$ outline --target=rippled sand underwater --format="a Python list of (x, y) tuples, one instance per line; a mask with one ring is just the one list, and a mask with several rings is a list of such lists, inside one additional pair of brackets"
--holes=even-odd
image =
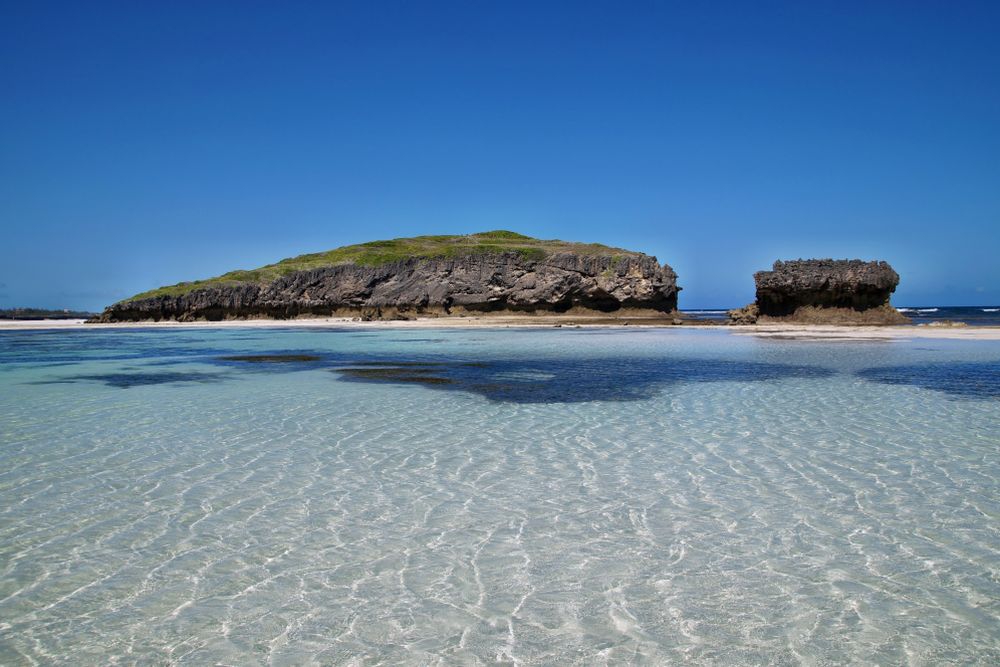
[(997, 664), (1000, 649), (1000, 343), (967, 341), (819, 342), (760, 340), (710, 330), (149, 330), (0, 333), (0, 663), (5, 664), (591, 664), (613, 663), (768, 664)]

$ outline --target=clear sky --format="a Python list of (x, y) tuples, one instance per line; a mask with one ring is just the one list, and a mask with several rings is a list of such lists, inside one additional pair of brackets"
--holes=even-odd
[(293, 255), (379, 238), (508, 229), (539, 237), (604, 243), (652, 253), (679, 272), (682, 308), (735, 306), (753, 300), (752, 273), (783, 257), (885, 258), (902, 274), (896, 305), (994, 305), (1000, 299), (1000, 2), (619, 2), (177, 2), (39, 2), (0, 0), (0, 306), (96, 308), (148, 288), (260, 265)]

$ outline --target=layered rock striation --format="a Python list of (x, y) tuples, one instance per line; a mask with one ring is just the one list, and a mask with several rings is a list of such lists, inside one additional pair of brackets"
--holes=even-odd
[(211, 280), (203, 284), (189, 283), (158, 290), (108, 306), (96, 322), (160, 320), (192, 321), (249, 318), (292, 318), (302, 316), (348, 316), (366, 319), (397, 319), (423, 315), (438, 316), (505, 312), (558, 313), (585, 311), (595, 314), (612, 314), (640, 310), (649, 314), (666, 315), (676, 310), (678, 289), (674, 270), (648, 255), (582, 246), (587, 252), (572, 252), (573, 244), (561, 244), (556, 252), (525, 248), (472, 250), (452, 257), (416, 256), (370, 264), (351, 261), (287, 272), (270, 280)]
[(803, 260), (776, 261), (771, 271), (763, 271), (755, 273), (756, 297), (754, 304), (730, 312), (731, 322), (738, 324), (773, 321), (782, 322), (849, 324), (902, 324), (910, 321), (890, 305), (890, 296), (899, 282), (899, 276), (886, 261), (877, 261), (817, 259)]

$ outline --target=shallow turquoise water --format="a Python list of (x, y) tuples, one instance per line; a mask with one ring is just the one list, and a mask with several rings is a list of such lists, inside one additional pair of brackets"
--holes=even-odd
[[(1000, 652), (1000, 343), (926, 340), (869, 343), (756, 340), (710, 330), (150, 330), (0, 333), (0, 664), (94, 664), (609, 663), (778, 664), (996, 664)], [(295, 359), (223, 359), (223, 357), (301, 354)]]

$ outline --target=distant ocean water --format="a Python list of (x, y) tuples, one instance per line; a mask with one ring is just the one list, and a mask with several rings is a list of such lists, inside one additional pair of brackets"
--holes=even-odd
[(916, 324), (927, 323), (946, 320), (964, 322), (970, 325), (977, 325), (1000, 326), (1000, 307), (979, 306), (971, 307), (937, 306), (918, 306), (916, 307), (899, 307), (898, 310), (907, 316)]
[[(911, 319), (914, 324), (926, 324), (937, 321), (955, 321), (964, 322), (970, 325), (995, 326), (1000, 326), (1000, 306), (920, 306), (918, 307), (898, 307), (897, 309)], [(727, 309), (694, 309), (681, 311), (697, 319), (716, 320), (728, 320)]]
[(606, 664), (999, 664), (1000, 655), (1000, 342), (927, 339), (868, 342), (763, 340), (707, 329), (227, 329), (0, 331), (0, 664)]

